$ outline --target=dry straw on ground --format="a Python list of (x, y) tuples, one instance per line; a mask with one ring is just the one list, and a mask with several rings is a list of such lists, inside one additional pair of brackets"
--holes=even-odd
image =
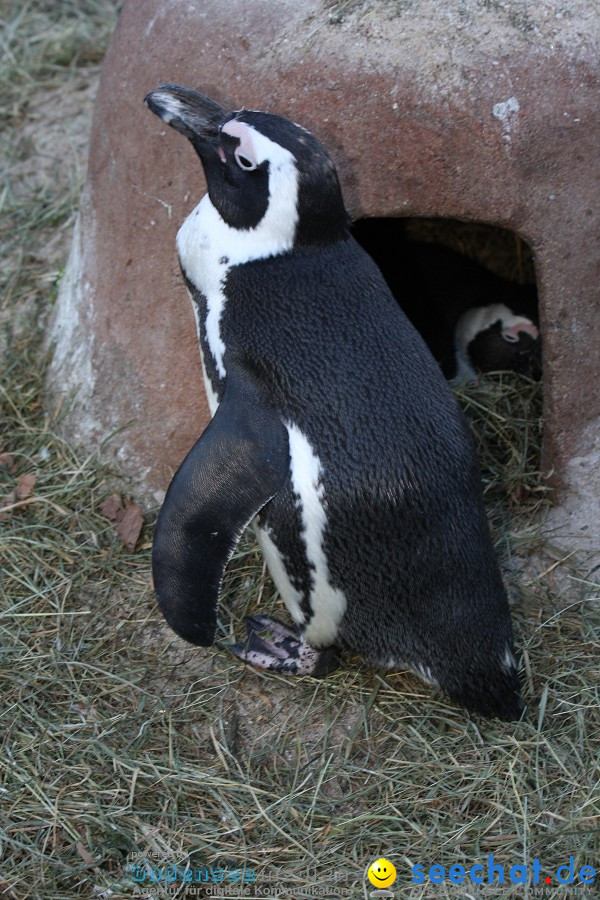
[[(344, 887), (353, 898), (365, 896), (364, 867), (382, 853), (395, 863), (398, 873), (396, 896), (535, 896), (530, 886), (411, 886), (411, 865), (470, 865), (491, 855), (506, 868), (539, 858), (544, 875), (554, 876), (547, 896), (564, 896), (556, 887), (555, 870), (573, 855), (576, 867), (598, 863), (600, 744), (598, 704), (599, 585), (581, 566), (540, 544), (536, 524), (546, 487), (539, 475), (540, 401), (538, 386), (518, 378), (492, 377), (461, 396), (477, 435), (495, 540), (511, 589), (524, 691), (530, 709), (523, 722), (509, 725), (474, 720), (407, 674), (378, 674), (354, 660), (325, 680), (290, 680), (245, 669), (223, 647), (199, 651), (178, 640), (163, 623), (152, 595), (149, 567), (152, 510), (135, 552), (127, 552), (99, 508), (114, 490), (131, 493), (122, 473), (111, 472), (61, 438), (60, 416), (44, 411), (39, 353), (39, 331), (55, 291), (61, 234), (68, 232), (76, 191), (58, 164), (46, 168), (46, 177), (18, 174), (32, 171), (31, 109), (42, 128), (54, 120), (44, 98), (87, 96), (115, 13), (109, 1), (4, 3), (0, 104), (13, 129), (4, 141), (1, 243), (7, 260), (1, 313), (4, 332), (1, 398), (0, 449), (14, 458), (0, 467), (0, 505), (9, 507), (0, 522), (0, 895), (14, 898), (135, 897), (133, 864), (253, 871), (260, 889), (284, 890), (296, 899), (308, 885), (320, 885), (324, 896)], [(230, 567), (220, 614), (219, 642), (241, 633), (243, 615), (256, 608), (277, 609), (279, 604), (251, 539), (241, 544)], [(14, 491), (21, 475), (36, 475), (31, 494), (18, 500)], [(51, 238), (59, 249), (50, 260), (45, 251)], [(155, 884), (147, 896), (161, 896)]]

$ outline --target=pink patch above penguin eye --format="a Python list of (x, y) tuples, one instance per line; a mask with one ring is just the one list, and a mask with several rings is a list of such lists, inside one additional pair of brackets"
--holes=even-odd
[(223, 126), (222, 131), (227, 134), (238, 138), (240, 142), (234, 153), (235, 158), (240, 168), (246, 171), (252, 171), (258, 167), (258, 161), (252, 138), (251, 130), (245, 124), (234, 119)]
[(522, 332), (530, 335), (533, 339), (537, 339), (539, 335), (539, 329), (530, 321), (522, 321), (502, 329), (502, 338), (506, 341), (512, 343), (518, 342), (520, 333)]

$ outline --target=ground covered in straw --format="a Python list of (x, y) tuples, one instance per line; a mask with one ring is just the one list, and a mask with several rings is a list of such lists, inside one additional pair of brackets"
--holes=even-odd
[[(306, 895), (366, 897), (365, 867), (381, 854), (397, 866), (396, 897), (541, 896), (530, 877), (535, 858), (541, 863), (540, 885), (552, 879), (545, 896), (567, 896), (557, 885), (556, 867), (565, 864), (600, 866), (599, 586), (582, 561), (559, 553), (538, 536), (546, 486), (539, 475), (540, 387), (523, 379), (492, 377), (460, 396), (477, 436), (495, 541), (512, 597), (527, 716), (515, 725), (470, 718), (410, 675), (375, 673), (354, 660), (324, 680), (289, 680), (248, 670), (223, 649), (249, 610), (278, 608), (278, 601), (250, 535), (233, 559), (221, 608), (219, 648), (197, 651), (177, 639), (163, 623), (152, 596), (149, 561), (153, 511), (148, 511), (135, 551), (128, 550), (101, 509), (107, 495), (134, 493), (135, 473), (115, 473), (62, 438), (59, 413), (44, 410), (40, 338), (64, 260), (80, 180), (89, 110), (102, 54), (116, 15), (110, 0), (23, 3), (3, 2), (0, 104), (3, 117), (13, 128), (2, 131), (2, 242), (4, 265), (1, 303), (0, 552), (0, 895), (13, 898), (136, 897), (136, 864), (146, 868), (145, 895), (160, 897), (169, 866), (228, 885), (228, 896)], [(505, 884), (412, 884), (412, 866), (483, 864), (486, 879), (489, 854), (505, 869)], [(529, 885), (510, 885), (508, 869), (528, 864)], [(572, 897), (597, 894), (597, 885), (573, 888)], [(188, 883), (175, 882), (179, 897), (194, 895)], [(151, 870), (164, 881), (149, 884)], [(196, 897), (212, 888), (205, 880)]]

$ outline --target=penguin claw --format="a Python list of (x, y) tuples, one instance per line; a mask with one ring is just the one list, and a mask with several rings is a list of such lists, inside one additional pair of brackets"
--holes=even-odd
[(297, 625), (289, 626), (277, 620), (261, 615), (255, 615), (246, 617), (247, 641), (229, 646), (236, 657), (258, 668), (290, 675), (305, 675), (322, 676), (334, 670), (338, 664), (337, 656), (333, 649), (318, 650), (314, 648), (303, 639)]
[(245, 617), (245, 623), (248, 637), (251, 638), (254, 634), (266, 632), (274, 639), (283, 640), (288, 639), (296, 641), (300, 638), (300, 628), (296, 625), (288, 625), (276, 619), (260, 614), (256, 614)]

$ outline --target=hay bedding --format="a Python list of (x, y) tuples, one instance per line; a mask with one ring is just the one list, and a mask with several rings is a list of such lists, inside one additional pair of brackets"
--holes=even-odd
[[(145, 510), (145, 527), (132, 553), (100, 510), (109, 495), (132, 496), (126, 477), (68, 445), (60, 435), (60, 412), (44, 412), (39, 341), (66, 254), (98, 65), (115, 13), (108, 0), (79, 3), (5, 4), (0, 102), (14, 129), (3, 133), (3, 272), (0, 455), (0, 552), (0, 897), (135, 897), (134, 864), (253, 871), (256, 885), (285, 887), (293, 897), (308, 884), (348, 888), (352, 896), (364, 896), (364, 868), (383, 852), (397, 865), (399, 896), (447, 896), (463, 889), (410, 885), (413, 864), (470, 865), (490, 853), (505, 867), (538, 858), (548, 873), (574, 856), (576, 868), (598, 861), (600, 727), (598, 709), (599, 584), (581, 562), (539, 542), (536, 526), (547, 495), (539, 470), (540, 386), (514, 376), (494, 376), (465, 391), (460, 398), (477, 434), (487, 502), (497, 547), (511, 591), (528, 718), (520, 724), (506, 725), (471, 720), (408, 674), (381, 675), (353, 661), (323, 681), (291, 681), (247, 670), (220, 649), (196, 651), (174, 637), (157, 613), (150, 584), (149, 552), (154, 511)], [(250, 536), (241, 543), (228, 572), (219, 633), (222, 642), (241, 632), (241, 618), (256, 608), (278, 609), (278, 600)], [(57, 100), (65, 111), (61, 129), (78, 164), (66, 171), (64, 146), (44, 158), (37, 136), (54, 125)], [(499, 886), (472, 890), (473, 896), (500, 896)], [(504, 885), (502, 895), (523, 896), (523, 887)]]

